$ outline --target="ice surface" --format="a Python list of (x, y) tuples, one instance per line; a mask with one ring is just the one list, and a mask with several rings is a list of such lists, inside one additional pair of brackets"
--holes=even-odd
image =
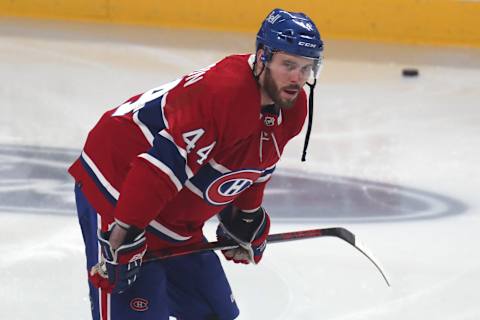
[[(259, 267), (224, 264), (241, 311), (240, 319), (411, 320), (480, 320), (478, 293), (480, 285), (480, 202), (478, 196), (480, 188), (480, 50), (473, 49), (435, 48), (328, 41), (325, 64), (315, 96), (316, 106), (314, 128), (306, 164), (299, 161), (304, 135), (299, 136), (287, 147), (279, 168), (279, 178), (268, 192), (269, 200), (279, 194), (289, 198), (286, 211), (274, 215), (273, 232), (342, 225), (353, 231), (381, 262), (391, 277), (392, 287), (388, 288), (371, 263), (351, 247), (336, 239), (321, 239), (271, 245)], [(135, 94), (207, 65), (231, 53), (252, 51), (253, 35), (178, 31), (146, 28), (38, 22), (2, 19), (0, 23), (0, 268), (0, 319), (90, 319), (81, 236), (72, 208), (71, 180), (63, 173), (67, 163), (81, 147), (88, 131), (102, 112)], [(415, 67), (421, 71), (418, 78), (403, 78), (400, 73), (403, 67)], [(293, 193), (289, 183), (306, 186), (311, 196)], [(213, 236), (214, 224), (206, 225), (206, 235)], [(291, 175), (309, 180), (281, 180)]]

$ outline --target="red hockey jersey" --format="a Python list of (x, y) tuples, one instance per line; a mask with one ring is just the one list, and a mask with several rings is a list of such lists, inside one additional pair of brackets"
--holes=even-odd
[(180, 79), (131, 98), (118, 107), (105, 113), (89, 134), (81, 155), (70, 168), (69, 172), (82, 187), (83, 192), (101, 216), (101, 226), (104, 231), (115, 219), (124, 223), (147, 229), (147, 239), (150, 249), (155, 249), (168, 245), (201, 241), (203, 223), (231, 203), (245, 211), (257, 210), (262, 202), (265, 185), (273, 172), (287, 142), (301, 131), (307, 112), (307, 97), (302, 89), (293, 108), (276, 112), (271, 108), (262, 108), (259, 87), (252, 73), (252, 55), (232, 55), (210, 66), (187, 75)]

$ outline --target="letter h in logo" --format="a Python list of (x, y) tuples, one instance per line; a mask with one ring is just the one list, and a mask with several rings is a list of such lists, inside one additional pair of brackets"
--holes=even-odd
[(250, 185), (251, 185), (252, 181), (247, 179), (236, 179), (238, 180), (229, 181), (229, 183), (227, 184), (222, 185), (220, 189), (220, 193), (224, 196), (232, 196), (240, 193), (241, 192)]

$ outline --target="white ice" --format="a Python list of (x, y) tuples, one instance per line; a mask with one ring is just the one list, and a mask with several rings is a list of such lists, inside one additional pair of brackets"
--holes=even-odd
[[(314, 128), (307, 163), (300, 163), (299, 158), (303, 142), (303, 133), (290, 144), (279, 167), (300, 170), (309, 174), (318, 173), (363, 179), (415, 188), (448, 196), (465, 203), (467, 210), (461, 214), (435, 219), (340, 224), (356, 233), (382, 263), (391, 278), (392, 287), (388, 288), (372, 265), (355, 250), (336, 239), (317, 239), (269, 246), (263, 262), (258, 266), (243, 266), (224, 264), (241, 311), (239, 319), (406, 320), (480, 320), (480, 199), (480, 50), (472, 49), (369, 44), (360, 42), (328, 41), (324, 68), (315, 94), (316, 104)], [(103, 112), (135, 94), (174, 79), (183, 74), (210, 64), (231, 53), (252, 52), (254, 35), (70, 23), (36, 22), (1, 18), (0, 26), (0, 144), (71, 148), (80, 150), (88, 131)], [(89, 319), (89, 305), (85, 278), (82, 240), (75, 216), (42, 215), (8, 211), (0, 213), (0, 319)], [(333, 220), (327, 223), (274, 223), (272, 232), (277, 232), (340, 225)], [(403, 67), (417, 67), (420, 77), (408, 79), (400, 76)], [(209, 236), (213, 234), (214, 224), (207, 224), (206, 231)]]

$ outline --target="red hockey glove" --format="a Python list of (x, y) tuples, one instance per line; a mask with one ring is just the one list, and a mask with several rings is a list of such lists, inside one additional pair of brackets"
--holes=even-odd
[(218, 214), (220, 222), (217, 231), (217, 237), (219, 240), (232, 239), (240, 245), (239, 248), (221, 251), (228, 260), (232, 260), (236, 263), (242, 263), (246, 264), (251, 263), (258, 264), (262, 257), (267, 244), (266, 240), (270, 229), (270, 220), (269, 216), (263, 208), (260, 208), (256, 211), (252, 213), (246, 213), (232, 206), (228, 206)]
[(89, 279), (95, 287), (100, 288), (109, 293), (122, 293), (132, 285), (136, 280), (139, 274), (142, 260), (147, 248), (145, 235), (145, 231), (131, 227), (128, 231), (127, 236), (123, 244), (115, 250), (112, 249), (109, 240), (110, 232), (104, 232), (98, 231), (98, 239), (101, 246), (102, 255), (101, 256), (101, 261), (92, 268), (89, 274)]

